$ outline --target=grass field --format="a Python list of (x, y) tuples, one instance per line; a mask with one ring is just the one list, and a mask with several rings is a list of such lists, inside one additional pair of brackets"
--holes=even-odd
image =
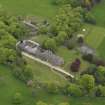
[(91, 46), (91, 47), (96, 49), (97, 54), (101, 57), (105, 59), (105, 28), (97, 26), (87, 24), (83, 27), (86, 29), (85, 38), (86, 43)]
[(34, 79), (36, 80), (48, 82), (58, 82), (62, 85), (63, 84), (67, 84), (68, 82), (69, 81), (65, 80), (65, 78), (61, 75), (60, 74), (50, 70), (50, 68), (48, 68), (48, 67), (41, 64), (32, 60), (25, 57), (25, 58), (27, 61), (29, 65), (27, 66), (31, 66), (30, 67), (32, 70), (34, 75)]
[[(21, 92), (23, 99), (23, 104), (21, 105), (35, 105), (36, 102), (40, 100), (41, 100), (50, 104), (57, 105), (60, 103), (65, 102), (69, 102), (70, 104), (71, 105), (105, 105), (105, 98), (85, 97), (78, 97), (80, 98), (75, 97), (71, 97), (60, 94), (50, 94), (45, 91), (42, 89), (35, 89), (35, 96), (33, 99), (30, 88), (26, 87), (26, 85), (20, 81), (13, 77), (12, 73), (10, 69), (10, 68), (0, 65), (0, 105), (12, 105), (12, 101), (13, 95), (17, 92)], [(57, 10), (57, 7), (56, 7), (51, 4), (53, 0), (0, 0), (0, 8), (4, 8), (7, 11), (13, 14), (18, 15), (33, 15), (46, 18), (52, 18), (55, 14)], [(105, 28), (105, 0), (103, 0), (103, 2), (93, 8), (92, 12), (96, 18), (97, 22), (97, 26), (87, 25), (84, 26), (85, 29), (86, 27), (86, 35), (85, 39), (88, 44), (97, 50), (100, 55), (105, 58), (105, 29), (102, 27), (98, 27), (100, 26), (104, 26)], [(29, 59), (25, 58), (27, 60), (28, 64), (32, 70), (34, 75), (34, 79), (36, 79), (40, 81), (58, 82), (62, 85), (63, 84), (69, 83), (63, 77), (50, 70), (51, 69), (38, 63)], [(66, 69), (67, 67), (67, 70), (69, 66), (68, 65), (76, 58), (81, 56), (79, 55), (73, 51), (69, 51), (69, 50), (63, 47), (59, 47), (57, 53), (59, 55), (64, 58), (65, 62), (64, 68)], [(43, 39), (46, 39), (46, 36), (40, 36), (36, 38), (38, 39), (34, 39), (32, 40), (36, 40), (41, 43), (43, 42)], [(86, 62), (82, 61), (82, 68), (80, 69), (84, 69), (87, 64)]]
[(97, 25), (102, 26), (104, 26), (105, 28), (105, 0), (101, 0), (101, 2), (95, 6), (94, 7), (92, 10), (92, 14), (95, 16), (97, 23)]
[(16, 92), (20, 92), (22, 95), (23, 100), (24, 104), (22, 105), (34, 105), (34, 100), (31, 95), (31, 91), (25, 86), (26, 85), (22, 83), (15, 78), (14, 77), (12, 74), (10, 69), (6, 67), (0, 65), (0, 78), (2, 78), (0, 81), (0, 105), (12, 105), (12, 101), (13, 97)]
[(41, 17), (46, 17), (44, 18), (49, 17), (51, 17), (49, 18), (53, 17), (57, 10), (57, 7), (52, 4), (52, 1), (54, 0), (0, 0), (0, 8), (2, 8), (10, 13), (18, 15), (33, 15)]
[(36, 93), (36, 96), (34, 98), (32, 97), (30, 89), (26, 87), (26, 85), (22, 83), (15, 78), (14, 77), (11, 72), (9, 68), (5, 67), (0, 65), (0, 77), (4, 78), (0, 82), (0, 105), (12, 105), (12, 100), (13, 96), (15, 93), (16, 92), (21, 92), (23, 101), (23, 104), (21, 105), (35, 105), (36, 102), (40, 100), (44, 101), (44, 102), (52, 104), (57, 105), (60, 103), (65, 102), (69, 102), (70, 104), (71, 105), (104, 105), (105, 103), (105, 102), (104, 98), (94, 98), (82, 97), (78, 98), (74, 97), (75, 98), (71, 97), (70, 97), (59, 94), (55, 95), (57, 94), (49, 94), (42, 89), (35, 89)]
[(105, 28), (97, 26), (86, 24), (85, 24), (83, 28), (87, 29), (86, 30), (85, 34), (83, 35), (85, 35), (85, 39), (86, 43), (90, 45), (92, 47), (96, 49), (98, 48), (105, 37)]
[(104, 59), (105, 59), (105, 38), (104, 38), (97, 50), (98, 50), (98, 54)]

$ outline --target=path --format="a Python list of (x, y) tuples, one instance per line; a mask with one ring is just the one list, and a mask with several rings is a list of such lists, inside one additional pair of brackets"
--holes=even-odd
[(54, 70), (63, 74), (66, 76), (73, 78), (74, 78), (74, 76), (62, 69), (58, 67), (54, 66), (47, 62), (40, 60), (40, 59), (33, 56), (25, 52), (22, 52), (22, 56), (23, 55), (31, 59), (36, 61), (49, 67)]

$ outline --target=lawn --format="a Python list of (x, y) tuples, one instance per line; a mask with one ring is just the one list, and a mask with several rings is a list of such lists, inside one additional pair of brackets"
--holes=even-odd
[(14, 77), (12, 74), (10, 69), (6, 67), (0, 65), (0, 78), (2, 78), (0, 81), (0, 105), (12, 105), (12, 101), (13, 97), (16, 92), (20, 92), (22, 94), (23, 102), (24, 104), (21, 105), (34, 105), (34, 98), (32, 98), (31, 93), (31, 92), (26, 86), (26, 85), (19, 81), (15, 78)]
[(104, 59), (105, 59), (105, 38), (104, 38), (97, 50), (99, 55)]
[(0, 0), (0, 8), (2, 8), (10, 13), (18, 15), (33, 15), (46, 18), (46, 17), (50, 17), (50, 18), (54, 16), (57, 10), (57, 7), (52, 4), (52, 1), (54, 0)]
[(92, 10), (92, 14), (93, 14), (97, 22), (97, 25), (102, 26), (104, 26), (105, 28), (105, 0), (101, 0), (101, 2), (95, 6), (94, 6)]
[(69, 81), (65, 80), (65, 78), (61, 75), (60, 74), (50, 70), (51, 68), (48, 67), (44, 65), (30, 59), (25, 57), (25, 58), (28, 63), (28, 67), (29, 65), (32, 70), (34, 75), (34, 79), (37, 80), (47, 82), (54, 82), (52, 83), (56, 82), (60, 83), (62, 85), (63, 84), (67, 84), (68, 82)]
[(86, 43), (90, 45), (92, 47), (96, 49), (99, 47), (105, 36), (105, 28), (97, 26), (86, 24), (82, 27), (86, 29), (86, 30), (85, 34), (84, 32), (85, 38)]
[[(65, 96), (61, 94), (49, 94), (42, 89), (35, 89), (36, 94), (35, 97), (32, 97), (30, 89), (26, 87), (27, 86), (20, 81), (15, 78), (14, 77), (11, 72), (11, 70), (7, 67), (3, 67), (5, 66), (0, 65), (0, 77), (4, 78), (0, 82), (0, 105), (13, 105), (11, 104), (13, 96), (16, 92), (21, 92), (23, 101), (23, 104), (21, 105), (35, 105), (36, 102), (40, 100), (44, 101), (44, 102), (52, 104), (57, 105), (62, 102), (70, 102), (70, 105), (89, 105), (87, 104), (92, 105), (104, 105), (105, 103), (105, 102), (104, 98), (94, 98), (82, 97), (78, 98), (74, 97), (75, 98), (71, 97)], [(46, 76), (45, 78), (47, 79)], [(44, 78), (43, 76), (42, 78)]]

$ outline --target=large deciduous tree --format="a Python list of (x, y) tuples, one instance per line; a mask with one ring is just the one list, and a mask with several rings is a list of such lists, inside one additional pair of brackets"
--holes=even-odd
[(54, 20), (52, 29), (53, 28), (54, 28), (57, 34), (58, 33), (60, 32), (58, 31), (63, 31), (67, 33), (68, 36), (70, 36), (75, 33), (80, 29), (82, 21), (81, 8), (80, 7), (74, 8), (71, 7), (71, 5), (65, 5), (61, 7), (57, 15), (56, 14), (56, 18)]

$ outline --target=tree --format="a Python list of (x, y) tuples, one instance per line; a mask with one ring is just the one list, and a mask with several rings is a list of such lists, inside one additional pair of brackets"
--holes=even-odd
[(82, 1), (78, 0), (54, 0), (54, 4), (59, 5), (71, 4), (72, 7), (75, 7), (80, 6), (80, 2)]
[(56, 41), (52, 38), (47, 38), (49, 39), (45, 40), (42, 46), (46, 49), (50, 50), (54, 52), (55, 52), (57, 48), (56, 43)]
[(92, 12), (89, 12), (85, 13), (85, 14), (84, 18), (85, 22), (92, 24), (96, 24), (96, 22), (95, 17), (90, 13)]
[(84, 74), (80, 79), (80, 85), (84, 92), (86, 93), (90, 93), (94, 87), (95, 85), (95, 80), (93, 76), (92, 75)]
[(65, 44), (68, 49), (72, 49), (75, 48), (77, 43), (76, 44), (76, 39), (77, 38), (73, 37), (71, 38), (68, 40), (67, 40)]
[(5, 64), (11, 63), (10, 64), (17, 62), (16, 61), (16, 51), (12, 50), (14, 49), (10, 49), (2, 47), (0, 49), (0, 63)]
[(70, 67), (70, 71), (71, 70), (74, 72), (78, 72), (80, 67), (81, 61), (78, 59), (77, 59), (73, 62), (72, 63)]
[(16, 61), (16, 58), (17, 56), (15, 48), (16, 42), (15, 38), (10, 34), (4, 30), (0, 30), (1, 33), (0, 38), (0, 53), (1, 51), (0, 58), (0, 63), (5, 64), (12, 63)]
[(19, 21), (18, 18), (14, 17), (16, 16), (11, 16), (5, 13), (0, 11), (0, 64), (8, 65), (8, 66), (12, 67), (12, 68), (14, 75), (15, 76), (22, 80), (26, 82), (28, 80), (32, 79), (32, 74), (31, 70), (28, 69), (30, 68), (26, 68), (26, 64), (23, 59), (20, 52), (16, 49), (16, 45), (17, 39), (19, 39), (23, 37), (25, 35), (26, 31), (24, 28), (25, 28), (22, 22)]
[(70, 94), (72, 96), (82, 96), (82, 91), (78, 85), (74, 84), (70, 84), (70, 86), (68, 88), (68, 94)]
[(105, 97), (105, 86), (99, 85), (98, 87), (97, 85), (96, 92), (97, 93), (95, 93), (97, 97)]
[(83, 2), (82, 1), (83, 6), (87, 8), (89, 10), (92, 8), (93, 0), (82, 0)]
[(65, 32), (61, 31), (60, 31), (58, 35), (56, 37), (56, 42), (60, 45), (64, 43), (65, 39), (67, 39), (67, 34)]
[[(71, 7), (71, 5), (65, 5), (61, 7), (59, 11), (54, 20), (53, 24), (56, 29), (57, 33), (59, 33), (61, 31), (65, 32), (69, 37), (73, 34), (75, 33), (80, 29), (82, 21), (81, 23), (82, 16), (81, 13), (81, 8), (80, 7), (74, 8)], [(51, 28), (53, 28), (52, 26)]]
[(105, 84), (105, 67), (99, 66), (95, 74), (96, 82), (100, 84)]

